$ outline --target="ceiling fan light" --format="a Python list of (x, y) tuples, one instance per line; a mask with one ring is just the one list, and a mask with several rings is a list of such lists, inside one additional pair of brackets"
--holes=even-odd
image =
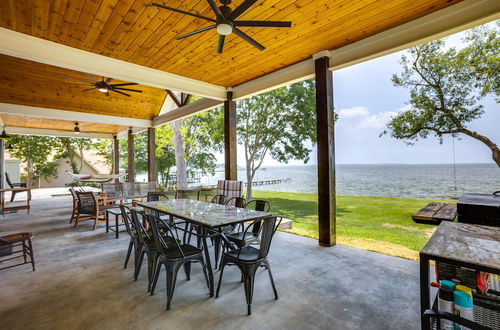
[(218, 34), (223, 35), (229, 35), (232, 33), (233, 29), (231, 25), (223, 23), (217, 25), (216, 29), (218, 33)]
[(98, 90), (103, 93), (107, 93), (108, 91), (108, 89), (106, 88), (99, 88)]

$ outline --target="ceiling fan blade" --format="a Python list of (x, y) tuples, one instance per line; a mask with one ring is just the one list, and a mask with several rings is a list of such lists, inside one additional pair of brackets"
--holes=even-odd
[(175, 39), (178, 40), (194, 35), (199, 33), (204, 32), (208, 30), (216, 28), (215, 24), (214, 26), (211, 26), (199, 29), (189, 33), (176, 37)]
[(92, 88), (91, 88), (83, 90), (81, 91), (83, 92), (93, 90), (98, 88), (96, 87)]
[(228, 18), (231, 20), (235, 20), (238, 17), (251, 6), (258, 0), (245, 0), (243, 3), (232, 11)]
[(291, 27), (292, 23), (293, 22), (283, 21), (235, 21), (233, 26), (244, 27)]
[(93, 82), (87, 80), (81, 79), (74, 77), (67, 76), (62, 74), (56, 74), (56, 76), (66, 79), (75, 80), (87, 83), (88, 84), (93, 84)]
[(82, 72), (86, 77), (90, 79), (94, 82), (97, 82), (97, 80), (92, 77), (88, 74), (84, 72)]
[(108, 90), (114, 92), (125, 95), (126, 96), (130, 97), (130, 95), (126, 93), (113, 89)]
[(208, 17), (193, 13), (192, 13), (174, 8), (172, 7), (170, 7), (156, 3), (152, 3), (152, 5), (160, 8), (169, 10), (187, 15), (199, 18), (213, 22), (216, 22), (216, 20)]
[(225, 36), (223, 35), (219, 35), (217, 51), (218, 54), (222, 53), (225, 39)]
[(130, 89), (126, 88), (122, 88), (118, 87), (119, 88), (113, 88), (110, 90), (122, 90), (136, 92), (142, 93), (144, 91), (140, 90)]
[(251, 44), (255, 47), (262, 51), (263, 49), (264, 51), (265, 47), (240, 30), (236, 28), (234, 28), (233, 31), (234, 33), (243, 39)]
[(105, 82), (109, 84), (113, 79), (114, 78), (108, 77)]
[(224, 17), (222, 13), (219, 8), (213, 0), (207, 0), (210, 6), (216, 15), (217, 16)]
[(125, 86), (138, 85), (138, 83), (120, 83), (116, 84), (110, 84), (110, 86), (114, 87), (121, 86)]

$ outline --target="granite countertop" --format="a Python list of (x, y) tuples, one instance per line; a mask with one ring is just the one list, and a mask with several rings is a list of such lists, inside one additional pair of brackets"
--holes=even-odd
[(458, 223), (443, 221), (420, 252), (432, 256), (437, 256), (449, 259), (488, 267), (500, 270), (500, 228), (495, 227)]
[(254, 210), (203, 202), (187, 199), (172, 199), (170, 200), (138, 203), (138, 206), (157, 210), (161, 212), (173, 215), (173, 216), (199, 223), (211, 227), (215, 227), (230, 224), (239, 223), (263, 218), (271, 214)]

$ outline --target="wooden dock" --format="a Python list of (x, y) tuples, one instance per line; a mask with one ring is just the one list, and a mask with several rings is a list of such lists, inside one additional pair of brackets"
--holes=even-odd
[[(278, 184), (290, 182), (293, 180), (291, 178), (287, 178), (285, 179), (278, 179), (268, 180), (254, 181), (252, 182), (252, 186), (258, 186), (267, 185)], [(248, 184), (246, 181), (243, 185), (248, 186)]]

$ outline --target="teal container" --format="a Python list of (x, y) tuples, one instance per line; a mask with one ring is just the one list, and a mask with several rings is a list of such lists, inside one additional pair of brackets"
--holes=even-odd
[[(454, 313), (462, 318), (468, 319), (473, 321), (473, 301), (471, 295), (465, 292), (461, 291), (454, 291), (453, 296), (454, 294)], [(460, 325), (455, 323), (453, 328), (456, 330), (468, 330), (469, 328)]]

